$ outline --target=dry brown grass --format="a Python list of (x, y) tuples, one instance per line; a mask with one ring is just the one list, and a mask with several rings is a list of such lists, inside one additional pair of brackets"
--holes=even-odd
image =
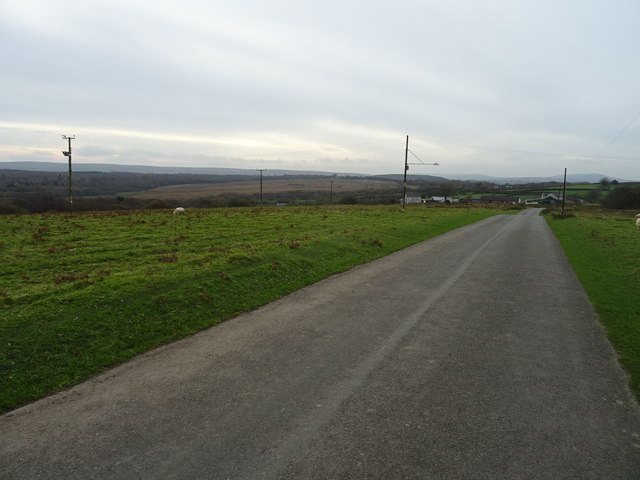
[[(231, 193), (246, 194), (256, 194), (260, 192), (260, 183), (256, 180), (223, 183), (205, 184), (190, 184), (166, 186), (142, 192), (129, 193), (125, 196), (141, 199), (186, 200)], [(286, 179), (268, 180), (264, 179), (263, 184), (263, 194), (272, 194), (293, 191), (331, 191), (330, 179)], [(393, 183), (384, 181), (339, 179), (333, 181), (333, 193), (338, 194), (348, 192), (361, 191), (366, 189), (375, 190), (397, 189), (397, 185)]]

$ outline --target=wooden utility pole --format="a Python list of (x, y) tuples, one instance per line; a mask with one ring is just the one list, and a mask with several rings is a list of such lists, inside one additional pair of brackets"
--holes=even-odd
[(409, 168), (408, 161), (408, 149), (409, 137), (407, 134), (406, 138), (405, 157), (404, 169), (403, 188), (402, 211), (406, 210), (405, 209), (406, 201), (407, 177), (407, 172)]
[(68, 140), (68, 151), (64, 151), (62, 152), (64, 156), (68, 157), (68, 198), (70, 211), (73, 211), (72, 183), (72, 153), (71, 140), (75, 139), (75, 135), (71, 136), (62, 135), (62, 138)]
[(404, 169), (403, 188), (402, 211), (403, 213), (405, 210), (406, 201), (407, 181), (407, 172), (409, 168), (409, 165), (432, 165), (437, 166), (440, 164), (436, 162), (432, 163), (426, 163), (419, 159), (415, 153), (411, 152), (414, 157), (420, 162), (418, 163), (408, 163), (408, 155), (409, 151), (408, 147), (409, 141), (409, 137), (407, 134), (406, 138), (405, 155)]
[(260, 173), (260, 205), (262, 209), (263, 203), (263, 171), (267, 169), (257, 169)]
[(564, 176), (563, 189), (561, 207), (561, 215), (564, 215), (565, 200), (566, 192), (566, 186), (567, 172), (567, 168), (565, 168), (564, 171)]

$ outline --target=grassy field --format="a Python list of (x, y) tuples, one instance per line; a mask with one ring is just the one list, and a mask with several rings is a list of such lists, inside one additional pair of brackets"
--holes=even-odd
[[(593, 190), (598, 190), (602, 188), (600, 184), (597, 183), (593, 184), (579, 184), (571, 183), (566, 185), (566, 195), (578, 195), (583, 192)], [(542, 193), (562, 193), (562, 187), (556, 187), (552, 188), (545, 188), (536, 190)]]
[(630, 386), (640, 401), (640, 298), (638, 294), (640, 287), (640, 233), (635, 230), (635, 212), (584, 209), (570, 212), (569, 218), (562, 218), (547, 215), (548, 222), (558, 237), (592, 302), (611, 342), (617, 350), (621, 364), (630, 375)]
[(144, 351), (179, 338), (266, 303), (320, 279), (465, 224), (499, 213), (489, 208), (415, 206), (401, 214), (398, 206), (382, 207), (334, 207), (190, 210), (186, 216), (174, 216), (166, 211), (79, 214), (13, 215), (0, 217), (0, 411), (4, 411), (69, 386)]

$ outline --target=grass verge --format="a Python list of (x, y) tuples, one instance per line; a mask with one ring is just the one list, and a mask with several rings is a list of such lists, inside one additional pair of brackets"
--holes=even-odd
[(402, 214), (397, 206), (377, 207), (335, 207), (191, 210), (186, 216), (175, 216), (163, 211), (1, 216), (0, 224), (0, 413), (70, 386), (142, 352), (193, 333), (268, 302), (321, 279), (447, 231), (501, 212), (490, 208), (414, 206)]
[(620, 362), (630, 377), (630, 387), (640, 402), (640, 305), (638, 294), (640, 283), (640, 233), (636, 232), (634, 212), (599, 210), (576, 210), (565, 218), (554, 215), (546, 215), (547, 221), (560, 241), (582, 284), (589, 296), (610, 341), (618, 353)]

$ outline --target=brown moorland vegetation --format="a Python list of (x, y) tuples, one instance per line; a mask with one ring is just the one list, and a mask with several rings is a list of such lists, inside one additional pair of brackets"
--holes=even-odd
[[(376, 180), (348, 179), (335, 179), (332, 186), (330, 179), (324, 178), (296, 179), (263, 179), (263, 194), (274, 194), (295, 191), (329, 191), (333, 188), (333, 193), (337, 195), (348, 192), (362, 191), (367, 189), (374, 190), (390, 190), (397, 191), (399, 187), (393, 182)], [(260, 185), (258, 179), (251, 180), (221, 183), (203, 184), (188, 184), (164, 186), (140, 192), (123, 193), (123, 196), (141, 199), (165, 199), (186, 200), (229, 193), (250, 194), (260, 193)]]

